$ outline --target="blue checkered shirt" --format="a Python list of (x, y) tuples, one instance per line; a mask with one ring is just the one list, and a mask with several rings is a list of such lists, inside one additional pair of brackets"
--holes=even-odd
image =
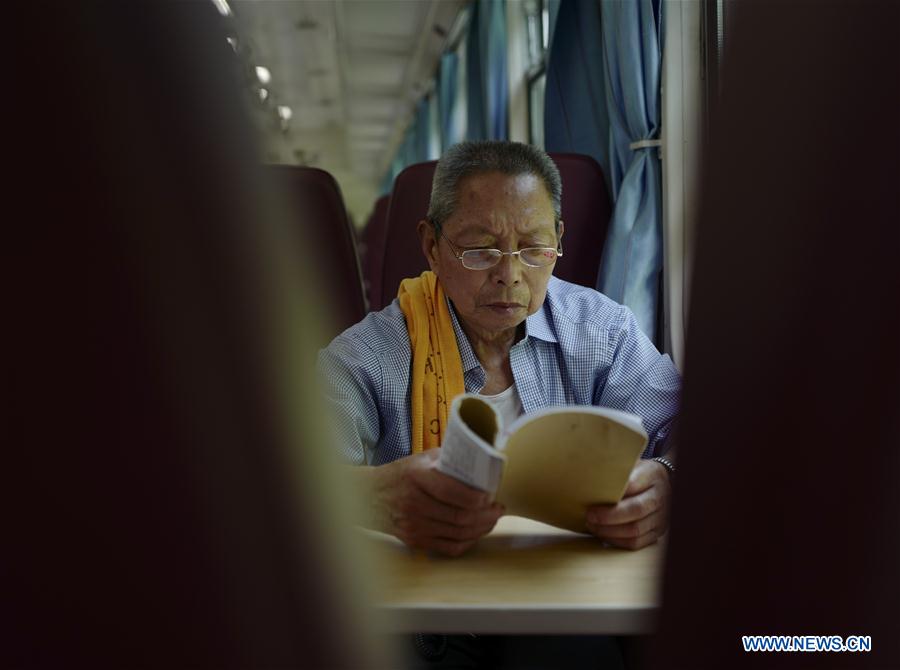
[[(551, 277), (543, 306), (526, 320), (526, 336), (510, 349), (510, 364), (525, 414), (549, 406), (572, 404), (606, 406), (640, 415), (650, 438), (644, 457), (660, 454), (678, 408), (680, 377), (669, 356), (660, 354), (639, 328), (631, 311), (595, 291)], [(364, 319), (341, 334), (319, 353), (318, 369), (345, 458), (350, 463), (380, 465), (411, 454), (410, 388), (412, 355), (404, 316), (396, 299), (382, 311), (368, 314)], [(450, 311), (462, 361), (466, 392), (479, 392), (485, 383), (485, 372), (474, 353), (450, 303)]]

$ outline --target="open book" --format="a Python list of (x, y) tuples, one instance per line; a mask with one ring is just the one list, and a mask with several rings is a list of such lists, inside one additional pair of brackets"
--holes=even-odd
[(592, 504), (618, 502), (624, 493), (630, 473), (649, 441), (639, 416), (607, 408), (575, 405), (549, 408), (519, 417), (506, 431), (502, 431), (499, 418), (492, 406), (475, 394), (462, 394), (453, 401), (437, 467), (441, 471), (478, 489), (494, 493), (497, 501), (504, 504), (509, 514), (527, 517), (576, 532), (587, 532), (584, 525), (586, 508)]

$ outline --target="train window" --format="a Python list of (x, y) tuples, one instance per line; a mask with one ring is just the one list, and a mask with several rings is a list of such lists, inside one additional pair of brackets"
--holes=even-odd
[(531, 144), (544, 148), (544, 105), (546, 78), (546, 56), (549, 43), (550, 31), (549, 11), (546, 0), (526, 0), (522, 5), (526, 31), (528, 66), (526, 78), (528, 105), (528, 139)]
[(436, 91), (432, 90), (429, 95), (428, 114), (428, 160), (435, 160), (439, 158), (442, 152), (442, 146), (440, 122), (440, 114), (438, 98)]
[(538, 73), (528, 79), (529, 137), (530, 143), (544, 149), (544, 106), (546, 79), (546, 71), (542, 68)]
[(534, 66), (539, 65), (543, 60), (545, 48), (546, 50), (547, 41), (544, 37), (544, 26), (545, 22), (544, 17), (543, 4), (542, 0), (527, 0), (522, 6), (526, 24), (526, 31), (528, 47), (529, 65)]
[(450, 139), (449, 145), (466, 139), (468, 124), (468, 110), (467, 67), (467, 53), (466, 42), (467, 38), (464, 34), (455, 47), (458, 59), (457, 76), (458, 83), (454, 108), (452, 112), (454, 120), (454, 126), (458, 136)]

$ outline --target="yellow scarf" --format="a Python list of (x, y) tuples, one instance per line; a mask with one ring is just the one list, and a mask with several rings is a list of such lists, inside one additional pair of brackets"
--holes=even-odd
[(465, 391), (461, 358), (444, 292), (434, 273), (426, 270), (420, 277), (403, 280), (398, 291), (399, 304), (406, 318), (413, 358), (411, 390), (412, 454), (440, 446), (447, 423), (448, 407), (454, 398)]

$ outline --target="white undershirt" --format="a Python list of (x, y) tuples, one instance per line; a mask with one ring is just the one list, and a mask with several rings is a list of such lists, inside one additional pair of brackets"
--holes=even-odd
[(523, 409), (520, 397), (517, 391), (515, 382), (509, 387), (498, 394), (492, 395), (477, 394), (493, 407), (500, 417), (501, 423), (501, 434), (506, 434), (508, 429), (517, 418), (523, 414)]

